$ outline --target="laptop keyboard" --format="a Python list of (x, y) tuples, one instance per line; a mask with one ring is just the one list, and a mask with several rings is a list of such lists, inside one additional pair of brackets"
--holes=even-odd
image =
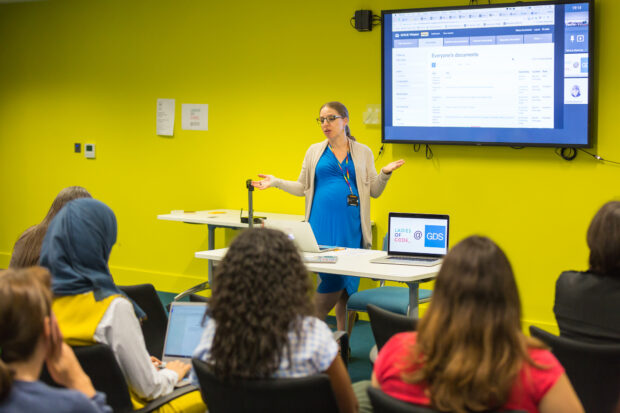
[(403, 261), (424, 262), (430, 262), (435, 261), (438, 259), (436, 258), (429, 258), (415, 257), (395, 256), (391, 256), (387, 259), (394, 260)]

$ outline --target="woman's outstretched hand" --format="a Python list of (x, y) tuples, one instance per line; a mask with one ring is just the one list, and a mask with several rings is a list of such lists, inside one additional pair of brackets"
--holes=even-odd
[(274, 175), (258, 174), (259, 177), (263, 178), (262, 180), (258, 181), (252, 181), (252, 186), (259, 189), (259, 190), (263, 190), (268, 188), (272, 185), (274, 180)]
[(401, 159), (390, 163), (382, 168), (382, 172), (385, 174), (390, 174), (395, 170), (401, 167), (405, 162), (403, 159)]

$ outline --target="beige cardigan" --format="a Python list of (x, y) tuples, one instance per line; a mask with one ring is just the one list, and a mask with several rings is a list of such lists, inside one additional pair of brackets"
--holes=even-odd
[[(364, 248), (371, 248), (372, 240), (370, 213), (370, 197), (376, 198), (381, 195), (391, 175), (381, 173), (377, 174), (375, 169), (373, 152), (367, 146), (356, 141), (349, 139), (349, 145), (351, 156), (355, 166), (356, 180), (357, 187), (360, 198), (360, 214)], [(289, 181), (275, 178), (272, 185), (296, 196), (305, 196), (305, 220), (309, 219), (313, 200), (315, 172), (316, 166), (328, 143), (327, 139), (325, 141), (311, 145), (305, 155), (298, 181)]]

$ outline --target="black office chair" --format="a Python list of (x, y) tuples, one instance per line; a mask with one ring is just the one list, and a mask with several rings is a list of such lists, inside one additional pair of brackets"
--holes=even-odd
[[(129, 392), (127, 383), (110, 347), (104, 344), (95, 344), (88, 346), (78, 346), (72, 347), (78, 360), (86, 374), (89, 376), (95, 389), (107, 395), (107, 404), (112, 408), (115, 413), (136, 412), (144, 413), (153, 411), (174, 399), (187, 393), (198, 389), (196, 386), (187, 386), (181, 387), (169, 394), (158, 398), (150, 402), (141, 409), (134, 411)], [(45, 366), (41, 376), (41, 381), (54, 386), (59, 387), (51, 378)]]
[(161, 358), (163, 353), (165, 336), (168, 320), (168, 316), (152, 284), (138, 284), (140, 285), (122, 286), (117, 287), (122, 291), (138, 305), (146, 313), (147, 317), (141, 324), (142, 331), (147, 349), (150, 355)]
[(620, 400), (620, 344), (597, 344), (582, 342), (572, 339), (556, 336), (535, 326), (529, 326), (530, 334), (551, 347), (553, 353), (562, 365), (580, 400), (587, 413), (612, 413)]
[[(440, 413), (440, 412), (431, 408), (410, 403), (405, 402), (394, 398), (386, 394), (380, 389), (373, 387), (369, 387), (367, 390), (373, 409), (374, 413)], [(508, 410), (492, 410), (485, 413), (492, 413), (496, 412), (507, 413), (526, 413), (522, 411)]]
[(367, 309), (370, 320), (372, 330), (378, 350), (380, 350), (387, 341), (396, 333), (408, 331), (414, 331), (417, 329), (418, 319), (414, 319), (410, 317), (388, 311), (371, 304), (367, 304)]
[(189, 297), (189, 301), (192, 302), (203, 302), (208, 303), (210, 298), (195, 294), (190, 294)]
[(230, 412), (241, 413), (265, 413), (293, 411), (297, 413), (339, 413), (328, 375), (320, 374), (301, 378), (238, 380), (230, 382), (220, 380), (213, 374), (209, 365), (201, 360), (193, 359), (192, 363), (198, 379), (203, 400), (208, 407), (209, 413), (226, 413)]
[(416, 331), (418, 320), (399, 314), (388, 311), (372, 304), (367, 304), (367, 310), (371, 324), (371, 328), (374, 336), (376, 345), (371, 350), (369, 356), (371, 362), (373, 365), (381, 348), (394, 334), (405, 331)]

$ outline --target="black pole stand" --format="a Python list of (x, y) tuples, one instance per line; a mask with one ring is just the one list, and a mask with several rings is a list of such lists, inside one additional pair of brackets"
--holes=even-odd
[(253, 180), (250, 179), (246, 180), (246, 186), (248, 190), (248, 224), (249, 228), (253, 228), (253, 194), (254, 188), (252, 185), (252, 181)]

